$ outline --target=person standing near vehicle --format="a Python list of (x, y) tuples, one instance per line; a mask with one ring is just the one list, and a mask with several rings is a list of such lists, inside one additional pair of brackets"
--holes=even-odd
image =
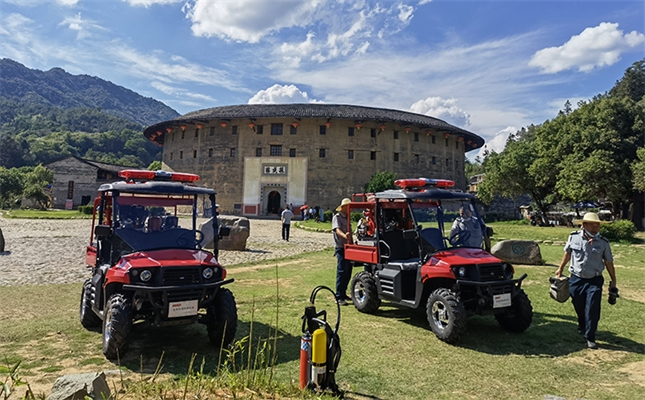
[(596, 349), (595, 335), (600, 317), (601, 308), (602, 290), (604, 279), (602, 272), (606, 267), (611, 279), (610, 290), (616, 287), (616, 278), (611, 249), (608, 241), (599, 234), (601, 221), (596, 213), (586, 213), (582, 220), (582, 229), (571, 233), (564, 248), (565, 252), (560, 265), (555, 274), (557, 278), (561, 278), (564, 266), (570, 262), (569, 271), (571, 275), (569, 279), (570, 293), (573, 305), (578, 318), (578, 333), (583, 334), (587, 342), (587, 348)]
[(467, 247), (471, 247), (482, 248), (483, 236), (481, 224), (479, 219), (473, 216), (471, 210), (466, 206), (462, 206), (459, 210), (460, 216), (455, 219), (450, 231), (450, 238), (456, 240), (451, 240), (451, 244), (456, 245), (461, 245)]
[(292, 219), (294, 215), (292, 211), (290, 210), (290, 206), (286, 205), (285, 209), (283, 210), (281, 214), (282, 228), (282, 239), (288, 241), (289, 241), (291, 219)]
[(336, 212), (332, 219), (332, 229), (335, 247), (335, 255), (337, 259), (336, 288), (336, 300), (341, 305), (347, 305), (347, 300), (351, 299), (345, 294), (352, 274), (352, 267), (351, 262), (345, 259), (344, 250), (344, 245), (352, 242), (351, 226), (348, 221), (349, 213), (349, 205), (352, 201), (348, 198), (344, 198), (336, 209)]

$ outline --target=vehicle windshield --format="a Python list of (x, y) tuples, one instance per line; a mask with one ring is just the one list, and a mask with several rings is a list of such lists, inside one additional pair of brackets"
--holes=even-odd
[(478, 216), (479, 214), (474, 205), (469, 199), (456, 199), (454, 200), (428, 201), (413, 201), (411, 206), (415, 221), (420, 228), (422, 238), (436, 249), (455, 247), (472, 247), (481, 248), (483, 243), (483, 223)]
[[(194, 196), (173, 196), (169, 195), (151, 196), (139, 196), (123, 193), (115, 199), (115, 210), (114, 221), (115, 233), (134, 251), (140, 251), (167, 248), (187, 248), (194, 249), (196, 245)], [(193, 218), (178, 218), (178, 211), (193, 211)]]

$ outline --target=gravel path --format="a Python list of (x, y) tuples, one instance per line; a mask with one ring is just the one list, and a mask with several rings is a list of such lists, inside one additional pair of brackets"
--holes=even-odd
[[(6, 219), (0, 216), (0, 223), (6, 243), (5, 252), (0, 254), (0, 286), (17, 285), (34, 285), (83, 281), (89, 276), (85, 261), (85, 249), (90, 240), (91, 220), (48, 220), (26, 219)], [(286, 257), (306, 252), (317, 251), (333, 246), (331, 234), (307, 231), (292, 227), (290, 242), (281, 241), (281, 223), (277, 220), (261, 220), (251, 219), (250, 223), (251, 229), (246, 251), (220, 251), (220, 262), (225, 266)]]

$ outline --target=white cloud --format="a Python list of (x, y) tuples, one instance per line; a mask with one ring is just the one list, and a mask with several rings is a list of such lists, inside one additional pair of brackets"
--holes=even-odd
[(116, 58), (112, 59), (118, 63), (119, 67), (131, 74), (146, 79), (160, 81), (169, 84), (180, 82), (185, 82), (224, 87), (230, 90), (244, 92), (249, 91), (240, 84), (230, 77), (228, 73), (214, 68), (206, 67), (191, 62), (182, 57), (156, 52), (144, 54), (126, 46), (118, 45), (106, 49)]
[[(15, 5), (20, 6), (32, 7), (40, 4), (47, 3), (51, 3), (51, 0), (1, 0), (4, 2)], [(76, 5), (80, 0), (55, 0), (56, 3), (63, 6), (71, 7)]]
[(307, 27), (319, 5), (328, 0), (272, 1), (262, 1), (246, 0), (217, 2), (209, 0), (195, 0), (187, 3), (184, 8), (186, 16), (192, 23), (192, 30), (194, 35), (207, 37), (216, 36), (223, 39), (243, 42), (256, 43), (265, 36), (284, 28), (299, 27)]
[(178, 99), (184, 99), (184, 102), (188, 98), (200, 101), (204, 101), (212, 103), (216, 103), (216, 99), (210, 96), (198, 93), (194, 93), (186, 89), (182, 88), (178, 88), (173, 86), (167, 85), (161, 82), (153, 81), (150, 85), (161, 92), (165, 94), (170, 95)]
[(77, 39), (83, 39), (92, 35), (93, 32), (98, 30), (103, 31), (107, 30), (101, 26), (94, 21), (87, 19), (82, 19), (80, 11), (78, 14), (72, 17), (68, 17), (63, 20), (59, 25), (63, 26), (67, 26), (69, 29), (77, 31)]
[(618, 28), (619, 24), (603, 22), (597, 26), (586, 28), (581, 34), (572, 36), (570, 40), (561, 46), (545, 48), (536, 52), (529, 61), (529, 66), (540, 68), (542, 73), (552, 74), (562, 71), (576, 68), (581, 72), (588, 72), (596, 68), (612, 65), (619, 61), (621, 54), (637, 49), (644, 50), (641, 46), (645, 41), (645, 35), (635, 31), (625, 34)]
[(485, 143), (483, 147), (479, 149), (479, 150), (475, 155), (469, 154), (469, 158), (473, 162), (478, 156), (480, 161), (483, 161), (485, 152), (493, 152), (499, 153), (504, 150), (509, 135), (514, 134), (518, 132), (517, 128), (513, 126), (509, 126), (504, 129), (496, 133), (493, 138)]
[(422, 114), (441, 119), (458, 126), (468, 126), (470, 123), (470, 115), (456, 105), (457, 100), (453, 99), (444, 99), (440, 97), (429, 97), (425, 99), (417, 101), (410, 107), (410, 111), (417, 113)]
[[(377, 41), (396, 34), (409, 25), (414, 15), (415, 7), (399, 3), (392, 4), (386, 7), (379, 3), (371, 5), (364, 1), (352, 2), (338, 1), (328, 2), (319, 6), (317, 11), (311, 15), (310, 24), (316, 24), (316, 33), (309, 32), (304, 41), (299, 41), (286, 42), (275, 49), (275, 55), (281, 58), (276, 64), (285, 63), (293, 67), (297, 67), (306, 62), (317, 64), (336, 59), (365, 54), (373, 42)], [(338, 19), (339, 14), (344, 17)]]
[(170, 4), (183, 2), (185, 0), (121, 0), (128, 3), (133, 6), (141, 6), (146, 7), (146, 8), (156, 4)]
[(261, 90), (248, 100), (248, 104), (278, 104), (301, 103), (315, 103), (320, 101), (309, 98), (308, 93), (302, 91), (294, 85), (282, 85), (276, 84), (264, 90)]

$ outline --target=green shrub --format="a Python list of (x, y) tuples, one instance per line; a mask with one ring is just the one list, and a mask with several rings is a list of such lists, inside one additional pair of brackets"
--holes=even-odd
[(627, 220), (619, 220), (609, 224), (602, 224), (600, 230), (600, 234), (606, 238), (611, 241), (631, 241), (636, 233), (636, 227), (631, 221)]
[(324, 211), (323, 216), (323, 222), (326, 221), (331, 221), (333, 217), (333, 212), (330, 210), (326, 210), (328, 211)]
[(360, 212), (352, 212), (350, 217), (352, 222), (356, 222), (356, 223), (360, 221), (362, 217), (362, 213)]
[(86, 205), (82, 206), (78, 206), (78, 211), (83, 214), (86, 214), (91, 215), (93, 212), (93, 205)]

